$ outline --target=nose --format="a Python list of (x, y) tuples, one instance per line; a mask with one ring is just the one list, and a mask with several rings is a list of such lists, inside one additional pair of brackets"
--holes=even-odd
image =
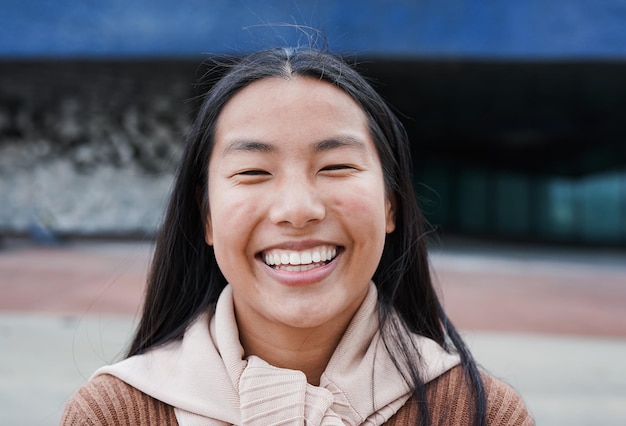
[(293, 179), (286, 180), (278, 185), (274, 192), (275, 196), (272, 199), (272, 203), (270, 207), (270, 220), (276, 224), (289, 224), (295, 228), (302, 228), (313, 222), (320, 221), (324, 219), (326, 212), (325, 206), (320, 193), (312, 182), (304, 179)]

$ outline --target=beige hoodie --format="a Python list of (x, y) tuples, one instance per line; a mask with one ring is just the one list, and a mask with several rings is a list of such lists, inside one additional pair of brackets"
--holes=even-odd
[[(199, 316), (186, 332), (183, 339), (98, 370), (93, 375), (111, 374), (143, 392), (174, 407), (178, 423), (182, 426), (216, 425), (233, 424), (251, 426), (272, 424), (343, 425), (380, 425), (389, 419), (410, 398), (410, 391), (385, 348), (378, 330), (377, 301), (376, 287), (372, 283), (365, 299), (350, 324), (321, 377), (319, 386), (309, 385), (303, 372), (274, 367), (254, 355), (244, 359), (244, 351), (239, 341), (230, 285), (225, 288), (212, 312)], [(434, 341), (421, 336), (412, 336), (422, 356), (420, 371), (426, 383), (459, 364), (459, 357), (448, 353)]]

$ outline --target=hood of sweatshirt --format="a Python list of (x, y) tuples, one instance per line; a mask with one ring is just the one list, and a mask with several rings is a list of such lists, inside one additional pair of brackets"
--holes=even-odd
[[(97, 370), (94, 375), (111, 374), (152, 397), (174, 407), (179, 425), (221, 425), (226, 424), (249, 425), (286, 424), (337, 425), (382, 424), (395, 414), (410, 397), (411, 392), (384, 345), (378, 327), (377, 292), (374, 284), (370, 283), (368, 294), (348, 327), (321, 377), (319, 387), (309, 384), (304, 372), (275, 367), (255, 356), (245, 357), (239, 338), (232, 297), (232, 288), (228, 285), (211, 311), (199, 316), (187, 330), (182, 340), (170, 343)], [(422, 379), (428, 383), (460, 363), (459, 355), (449, 353), (433, 340), (417, 335), (409, 335), (409, 339), (419, 351), (420, 357), (416, 359)]]

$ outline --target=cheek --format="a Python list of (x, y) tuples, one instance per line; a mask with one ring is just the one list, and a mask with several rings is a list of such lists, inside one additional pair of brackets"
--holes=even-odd
[(212, 188), (211, 186), (209, 199), (210, 203), (210, 219), (212, 234), (213, 245), (216, 257), (223, 259), (236, 247), (240, 250), (245, 248), (253, 221), (253, 213), (254, 207), (240, 199), (232, 195), (231, 191), (227, 197), (221, 187)]
[(251, 225), (252, 219), (252, 212), (248, 205), (230, 202), (221, 204), (220, 206), (213, 209), (211, 217), (212, 227), (215, 244), (226, 243), (238, 240), (244, 237)]
[(329, 202), (342, 218), (346, 224), (352, 227), (356, 227), (363, 228), (363, 231), (373, 232), (379, 234), (384, 235), (388, 226), (386, 202), (383, 193), (377, 193), (377, 191), (372, 191), (371, 188), (360, 190), (355, 190), (342, 193), (336, 193)]
[(211, 211), (210, 216), (213, 241), (213, 249), (220, 268), (236, 261), (241, 261), (241, 257), (245, 254), (254, 235), (254, 231), (261, 220), (263, 215), (261, 202), (243, 191), (234, 190), (230, 187), (228, 192), (216, 185), (210, 188), (211, 194), (209, 198)]

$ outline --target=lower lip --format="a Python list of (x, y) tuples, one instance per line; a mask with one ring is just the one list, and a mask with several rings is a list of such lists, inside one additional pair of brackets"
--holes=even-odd
[(342, 254), (340, 253), (329, 263), (319, 267), (314, 268), (308, 271), (298, 272), (287, 271), (275, 269), (267, 265), (261, 261), (270, 276), (281, 284), (288, 286), (304, 286), (318, 283), (326, 278), (331, 274), (338, 264), (338, 260)]

